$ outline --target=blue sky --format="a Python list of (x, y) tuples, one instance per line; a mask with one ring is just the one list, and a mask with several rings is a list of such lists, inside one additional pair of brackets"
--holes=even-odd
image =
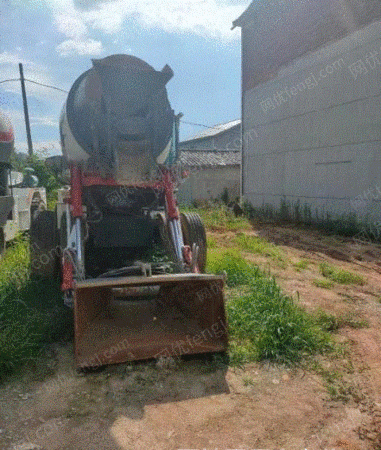
[[(19, 77), (18, 63), (23, 62), (25, 77), (40, 83), (51, 85), (67, 90), (80, 74), (91, 67), (91, 58), (100, 58), (117, 53), (131, 54), (143, 59), (160, 71), (166, 63), (171, 66), (176, 76), (168, 83), (169, 98), (175, 111), (184, 113), (183, 121), (212, 125), (240, 118), (240, 29), (231, 30), (232, 23), (250, 4), (249, 0), (25, 0), (0, 0), (0, 81)], [(50, 154), (59, 154), (59, 114), (66, 97), (65, 93), (27, 82), (26, 86), (33, 141), (35, 149), (46, 148)], [(20, 87), (20, 82), (0, 83), (0, 109), (10, 115), (14, 125), (17, 149), (25, 152), (27, 148)], [(181, 139), (188, 138), (205, 129), (182, 123)]]

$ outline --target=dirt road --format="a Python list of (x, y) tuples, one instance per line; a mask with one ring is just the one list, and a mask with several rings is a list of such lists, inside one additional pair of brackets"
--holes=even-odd
[[(248, 234), (262, 237), (278, 246), (283, 256), (281, 261), (266, 255), (246, 254), (247, 258), (265, 268), (269, 267), (284, 291), (294, 295), (298, 292), (301, 304), (309, 311), (321, 309), (342, 319), (336, 324), (335, 339), (344, 345), (342, 354), (334, 358), (326, 357), (318, 359), (318, 367), (292, 369), (263, 363), (251, 364), (243, 368), (229, 368), (220, 357), (120, 365), (106, 368), (96, 373), (78, 374), (74, 369), (71, 345), (53, 348), (52, 366), (48, 375), (44, 375), (48, 369), (43, 367), (12, 380), (0, 389), (0, 449), (41, 449), (49, 450), (100, 449), (108, 450), (249, 449), (269, 449), (302, 450), (327, 449), (368, 450), (381, 448), (381, 247), (374, 244), (361, 244), (352, 239), (335, 238), (291, 227), (260, 226)], [(318, 265), (323, 262), (363, 275), (365, 285), (320, 284), (322, 277)], [(227, 245), (234, 233), (213, 233), (212, 237), (219, 245)]]

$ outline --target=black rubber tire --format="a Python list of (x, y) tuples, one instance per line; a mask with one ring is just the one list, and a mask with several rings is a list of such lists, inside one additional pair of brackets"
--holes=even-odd
[(176, 253), (171, 239), (169, 230), (168, 223), (165, 213), (158, 213), (156, 218), (158, 225), (160, 237), (164, 250), (170, 260), (177, 264), (178, 262), (176, 257)]
[(31, 274), (35, 276), (50, 278), (57, 278), (59, 274), (59, 251), (57, 230), (56, 221), (56, 213), (53, 211), (46, 211), (41, 211), (32, 221), (30, 229)]
[(181, 225), (183, 236), (184, 244), (190, 246), (191, 248), (194, 243), (199, 247), (199, 251), (197, 261), (198, 267), (201, 273), (203, 273), (206, 265), (207, 249), (206, 234), (205, 229), (200, 216), (196, 213), (181, 213), (180, 217)]

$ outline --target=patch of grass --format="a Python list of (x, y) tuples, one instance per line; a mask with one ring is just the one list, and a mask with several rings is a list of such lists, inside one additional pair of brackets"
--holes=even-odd
[(361, 275), (348, 271), (343, 270), (335, 267), (326, 263), (321, 263), (319, 266), (322, 275), (332, 281), (345, 285), (351, 284), (360, 285), (365, 285), (365, 280)]
[(207, 246), (208, 250), (210, 249), (214, 249), (218, 247), (217, 241), (215, 237), (211, 236), (207, 236)]
[(313, 282), (313, 284), (317, 287), (325, 289), (331, 289), (334, 285), (335, 284), (331, 281), (324, 279), (314, 279)]
[(230, 287), (235, 287), (241, 285), (249, 284), (260, 272), (259, 268), (250, 264), (240, 255), (238, 251), (232, 250), (216, 249), (208, 252), (207, 263), (207, 271), (214, 273), (221, 273), (226, 272), (227, 276), (227, 285)]
[(358, 387), (352, 383), (344, 379), (343, 374), (335, 370), (320, 369), (318, 372), (322, 377), (324, 381), (324, 384), (330, 397), (331, 401), (340, 401), (346, 403), (353, 399), (357, 403), (363, 399), (363, 395)]
[(316, 315), (316, 322), (323, 330), (331, 332), (336, 331), (341, 328), (345, 327), (349, 327), (357, 329), (361, 328), (365, 328), (369, 327), (369, 322), (364, 319), (359, 319), (352, 313), (348, 313), (343, 315), (337, 316), (327, 313), (324, 311), (319, 311)]
[(305, 270), (309, 267), (310, 261), (305, 259), (303, 259), (293, 264), (293, 268), (294, 267), (296, 271), (301, 272), (299, 271)]
[(71, 312), (64, 307), (58, 284), (55, 280), (39, 280), (30, 278), (30, 265), (29, 242), (27, 238), (21, 236), (6, 252), (0, 263), (0, 382), (12, 373), (22, 368), (24, 364), (33, 364), (33, 361), (41, 357), (42, 350), (47, 343), (69, 338), (71, 328)]
[(327, 383), (326, 387), (332, 401), (340, 401), (346, 403), (353, 399), (357, 403), (364, 399), (360, 389), (352, 383), (340, 380), (333, 383)]
[(247, 235), (242, 233), (235, 236), (234, 241), (239, 247), (241, 250), (252, 253), (271, 257), (275, 259), (282, 260), (284, 259), (283, 253), (278, 247), (262, 238)]
[(242, 216), (236, 217), (234, 213), (225, 206), (221, 205), (209, 208), (199, 208), (195, 209), (185, 208), (181, 208), (182, 212), (197, 212), (201, 217), (206, 228), (213, 231), (236, 231), (251, 230), (252, 227), (248, 219)]
[(316, 321), (320, 326), (323, 330), (330, 332), (337, 331), (340, 327), (340, 323), (338, 318), (334, 315), (327, 313), (324, 311), (318, 311), (316, 315)]
[[(347, 374), (351, 375), (355, 372), (353, 366), (350, 361), (344, 364), (341, 364), (342, 359), (338, 358), (330, 363), (329, 367), (323, 366), (323, 364), (315, 359), (311, 359), (307, 361), (307, 364), (303, 364), (306, 369), (314, 372), (321, 376), (323, 380), (323, 383), (332, 401), (339, 401), (345, 403), (352, 401), (358, 403), (365, 398), (358, 385), (346, 377)], [(337, 362), (339, 362), (339, 366), (335, 366)]]
[(366, 319), (360, 319), (356, 317), (354, 313), (350, 313), (344, 315), (339, 318), (341, 328), (342, 327), (349, 327), (357, 329), (364, 328), (369, 328), (370, 324), (369, 323)]
[(273, 278), (267, 276), (259, 268), (248, 263), (238, 254), (232, 252), (215, 251), (209, 256), (208, 263), (209, 270), (216, 272), (226, 271), (228, 277), (227, 282), (228, 286), (238, 286), (243, 284), (248, 286), (248, 293), (240, 297), (231, 298), (227, 305), (230, 340), (230, 360), (232, 364), (241, 364), (256, 360), (269, 360), (288, 363), (301, 360), (305, 355), (328, 350), (331, 345), (330, 337), (316, 322), (313, 317), (296, 304), (294, 299), (284, 294)]

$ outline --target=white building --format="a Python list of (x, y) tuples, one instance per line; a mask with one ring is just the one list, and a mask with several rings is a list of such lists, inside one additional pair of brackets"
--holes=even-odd
[[(335, 218), (354, 213), (358, 216), (381, 220), (381, 2), (377, 0), (310, 0), (256, 0), (234, 24), (242, 28), (242, 101), (243, 107), (242, 130), (243, 135), (242, 188), (244, 198), (254, 206), (270, 205), (278, 209), (282, 200), (293, 204), (306, 205), (313, 214), (329, 214)], [(255, 135), (255, 139), (244, 139)]]

